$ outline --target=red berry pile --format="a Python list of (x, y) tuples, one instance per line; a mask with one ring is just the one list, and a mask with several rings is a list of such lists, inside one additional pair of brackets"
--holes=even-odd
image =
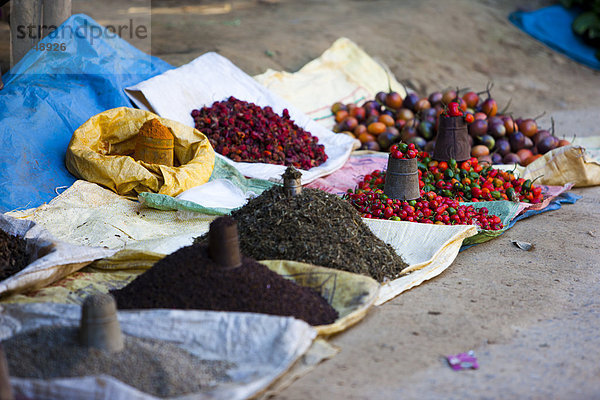
[(195, 127), (206, 135), (216, 152), (237, 162), (258, 162), (290, 166), (306, 170), (323, 164), (327, 159), (323, 145), (318, 144), (318, 138), (297, 125), (290, 118), (288, 110), (284, 109), (281, 117), (270, 107), (261, 107), (253, 103), (239, 100), (232, 96), (225, 101), (214, 102), (211, 107), (205, 107), (193, 110), (191, 114), (195, 122)]
[[(488, 230), (497, 230), (503, 228), (499, 216), (489, 215), (485, 206), (477, 211), (474, 207), (459, 204), (464, 201), (478, 202), (483, 201), (506, 200), (534, 203), (539, 203), (543, 200), (542, 187), (533, 185), (531, 180), (518, 179), (511, 173), (480, 164), (475, 157), (461, 163), (451, 160), (449, 162), (432, 160), (427, 152), (417, 152), (420, 193), (421, 197), (417, 200), (405, 201), (390, 199), (384, 194), (385, 172), (377, 170), (365, 176), (354, 191), (349, 190), (345, 197), (365, 218), (375, 218), (439, 224), (474, 224)], [(410, 144), (400, 143), (390, 153), (392, 157), (398, 158), (408, 152)]]
[[(420, 191), (422, 195), (433, 192), (444, 197), (458, 200), (475, 202), (484, 201), (504, 200), (517, 201), (535, 204), (542, 202), (543, 198), (542, 188), (534, 185), (532, 181), (521, 178), (517, 178), (510, 172), (497, 169), (480, 164), (475, 157), (461, 163), (451, 160), (449, 162), (432, 160), (427, 152), (419, 152), (417, 159)], [(377, 175), (370, 174), (365, 176), (362, 182), (359, 182), (356, 191), (371, 191), (384, 188), (385, 172)]]
[(419, 152), (416, 148), (415, 144), (411, 143), (410, 144), (402, 143), (398, 143), (400, 144), (395, 144), (390, 147), (390, 154), (392, 158), (399, 159), (410, 159), (417, 158)]
[[(388, 198), (381, 188), (373, 189), (363, 190), (347, 193), (345, 197), (361, 214), (363, 218), (388, 219), (398, 221), (421, 222), (419, 223), (446, 225), (477, 225), (486, 230), (500, 230), (504, 226), (498, 216), (488, 214), (488, 209), (483, 207), (478, 210), (471, 205), (461, 205), (458, 200), (441, 196), (431, 191), (416, 200), (406, 201)], [(384, 182), (384, 173), (380, 171), (375, 171), (371, 174), (366, 176), (366, 179)]]
[(542, 187), (534, 186), (532, 181), (521, 178), (516, 178), (513, 173), (494, 168), (489, 165), (481, 165), (475, 157), (458, 164), (452, 158), (449, 162), (432, 160), (426, 152), (420, 152), (418, 158), (419, 182), (422, 193), (432, 191), (445, 197), (454, 198), (460, 201), (469, 201), (473, 202), (484, 201), (504, 200), (517, 201), (535, 204), (543, 201)]

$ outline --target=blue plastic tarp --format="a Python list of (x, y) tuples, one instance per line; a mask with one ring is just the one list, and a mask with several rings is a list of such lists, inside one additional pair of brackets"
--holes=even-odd
[(57, 188), (69, 186), (77, 179), (67, 171), (64, 161), (67, 147), (74, 131), (89, 118), (108, 109), (124, 106), (132, 106), (123, 89), (173, 68), (168, 63), (142, 52), (99, 25), (87, 15), (78, 14), (71, 17), (52, 34), (45, 38), (40, 43), (60, 42), (65, 44), (64, 51), (30, 51), (3, 79), (6, 86), (0, 93), (0, 212), (36, 207), (50, 200), (57, 195)]
[(579, 11), (574, 9), (567, 9), (560, 5), (554, 5), (530, 12), (524, 12), (520, 11), (512, 13), (509, 17), (510, 21), (523, 31), (557, 51), (562, 53), (574, 60), (595, 69), (600, 69), (600, 61), (595, 56), (596, 49), (584, 43), (582, 39), (575, 35), (571, 28), (571, 24), (578, 15)]

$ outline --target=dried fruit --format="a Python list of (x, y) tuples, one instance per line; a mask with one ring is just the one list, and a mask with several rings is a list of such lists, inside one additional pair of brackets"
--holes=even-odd
[(232, 96), (225, 101), (214, 102), (211, 107), (204, 107), (200, 109), (193, 110), (191, 114), (195, 122), (195, 127), (206, 135), (216, 152), (237, 162), (258, 162), (290, 166), (306, 170), (323, 164), (328, 158), (323, 145), (318, 144), (318, 138), (297, 125), (290, 117), (288, 110), (284, 109), (280, 117), (270, 106), (262, 107), (250, 102), (239, 100)]

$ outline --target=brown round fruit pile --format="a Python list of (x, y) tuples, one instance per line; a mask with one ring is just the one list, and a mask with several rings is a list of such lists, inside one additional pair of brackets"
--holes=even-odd
[(336, 122), (333, 130), (351, 135), (359, 139), (362, 144), (361, 149), (381, 151), (388, 151), (392, 145), (401, 141), (414, 144), (421, 150), (433, 152), (439, 119), (441, 115), (451, 102), (457, 102), (468, 125), (472, 156), (477, 157), (479, 161), (497, 164), (506, 163), (515, 163), (527, 165), (547, 152), (570, 143), (565, 139), (560, 139), (555, 136), (553, 127), (549, 130), (539, 128), (535, 118), (513, 118), (510, 114), (498, 111), (498, 103), (490, 96), (491, 84), (482, 92), (453, 90), (437, 91), (424, 98), (413, 92), (409, 93), (403, 98), (396, 92), (378, 92), (374, 100), (368, 100), (361, 105), (336, 103), (330, 107)]

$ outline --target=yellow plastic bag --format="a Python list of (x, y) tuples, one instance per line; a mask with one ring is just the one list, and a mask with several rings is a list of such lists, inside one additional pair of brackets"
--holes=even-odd
[[(175, 196), (193, 187), (206, 183), (210, 178), (214, 165), (215, 153), (205, 135), (193, 128), (177, 122), (159, 117), (147, 111), (124, 107), (104, 111), (89, 119), (74, 132), (66, 152), (66, 167), (75, 176), (104, 186), (123, 196), (135, 197), (142, 192), (151, 192)], [(135, 138), (143, 122), (155, 118), (172, 130), (174, 137), (174, 160), (181, 166), (172, 167), (156, 164), (150, 164), (135, 160), (127, 154), (133, 154), (135, 146)]]

